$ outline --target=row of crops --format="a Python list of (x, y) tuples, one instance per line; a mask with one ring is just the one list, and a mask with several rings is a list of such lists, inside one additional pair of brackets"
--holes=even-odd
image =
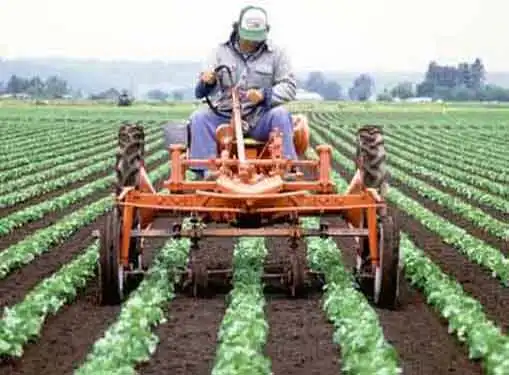
[[(403, 216), (401, 249), (404, 257), (405, 285), (423, 304), (404, 299), (401, 309), (388, 314), (372, 307), (367, 299), (355, 289), (351, 276), (352, 250), (347, 242), (316, 238), (309, 238), (302, 250), (311, 269), (325, 273), (326, 287), (316, 303), (329, 334), (319, 340), (336, 344), (331, 357), (301, 353), (290, 358), (267, 353), (276, 338), (271, 333), (276, 325), (268, 307), (275, 303), (265, 292), (261, 280), (262, 267), (274, 251), (266, 238), (242, 239), (229, 245), (234, 285), (229, 294), (217, 297), (225, 302), (209, 349), (198, 351), (193, 361), (207, 362), (200, 373), (225, 374), (272, 374), (285, 365), (289, 373), (310, 373), (309, 368), (328, 374), (324, 362), (337, 373), (366, 374), (431, 373), (456, 360), (459, 373), (509, 374), (509, 342), (507, 335), (509, 304), (508, 282), (509, 198), (507, 163), (509, 151), (504, 140), (509, 140), (509, 124), (496, 112), (408, 113), (399, 110), (365, 111), (352, 110), (311, 112), (312, 144), (327, 143), (333, 145), (334, 180), (339, 190), (344, 190), (353, 174), (356, 130), (363, 123), (383, 123), (392, 181), (387, 198), (392, 208)], [(116, 311), (93, 304), (98, 243), (89, 233), (99, 227), (112, 206), (111, 194), (113, 156), (117, 126), (123, 120), (143, 121), (146, 126), (147, 164), (151, 180), (162, 181), (169, 172), (159, 124), (170, 119), (182, 119), (186, 114), (178, 109), (138, 110), (100, 109), (97, 114), (80, 108), (50, 108), (6, 110), (0, 115), (0, 127), (5, 135), (0, 172), (0, 307), (4, 308), (0, 321), (0, 373), (33, 373), (120, 374), (151, 373), (148, 369), (178, 373), (198, 373), (188, 366), (172, 364), (192, 349), (188, 342), (204, 341), (199, 334), (206, 324), (189, 329), (198, 339), (187, 333), (172, 356), (158, 351), (172, 337), (158, 333), (178, 318), (178, 325), (187, 325), (174, 284), (189, 257), (189, 240), (171, 240), (154, 244), (150, 271), (140, 286)], [(447, 337), (438, 342), (424, 322), (430, 313)], [(295, 332), (294, 340), (305, 340), (306, 333), (290, 322), (286, 327)], [(68, 325), (88, 325), (86, 337), (79, 337), (82, 327), (71, 330)], [(46, 352), (53, 350), (64, 353), (56, 362)], [(316, 226), (316, 219), (306, 219), (301, 225)], [(301, 326), (308, 318), (303, 311), (299, 319)], [(417, 341), (424, 346), (418, 350), (411, 349)], [(299, 358), (306, 355), (309, 363), (303, 364)], [(73, 348), (72, 354), (65, 350), (66, 344)], [(207, 311), (206, 302), (196, 302)], [(412, 327), (411, 333), (404, 331), (405, 325)], [(72, 306), (87, 306), (73, 311)]]

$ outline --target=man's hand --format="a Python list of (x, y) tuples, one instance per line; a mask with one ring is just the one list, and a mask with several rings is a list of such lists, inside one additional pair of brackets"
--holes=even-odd
[(246, 93), (246, 97), (247, 97), (249, 101), (256, 105), (257, 104), (258, 104), (264, 100), (264, 96), (262, 91), (257, 89), (249, 89)]
[(216, 76), (214, 72), (212, 71), (206, 71), (202, 73), (200, 77), (201, 81), (207, 84), (212, 85), (216, 83)]

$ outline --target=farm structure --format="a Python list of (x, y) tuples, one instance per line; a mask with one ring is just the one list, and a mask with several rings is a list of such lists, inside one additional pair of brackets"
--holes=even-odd
[[(292, 247), (284, 237), (214, 237), (201, 242), (196, 258), (209, 269), (231, 269), (229, 286), (211, 286), (206, 296), (194, 296), (181, 289), (180, 270), (188, 265), (192, 247), (191, 238), (143, 238), (145, 276), (119, 304), (101, 305), (97, 300), (101, 287), (97, 273), (101, 243), (91, 233), (103, 230), (114, 206), (116, 150), (120, 123), (144, 124), (144, 167), (156, 190), (161, 191), (171, 172), (161, 124), (171, 121), (177, 130), (189, 115), (187, 107), (158, 108), (58, 107), (2, 107), (0, 126), (3, 135), (0, 170), (0, 322), (0, 374), (157, 374), (271, 374), (374, 374), (378, 373), (430, 374), (437, 373), (485, 374), (509, 373), (509, 341), (506, 336), (509, 323), (508, 261), (509, 219), (509, 125), (507, 109), (469, 106), (454, 108), (394, 105), (342, 108), (341, 113), (326, 103), (305, 114), (309, 121), (311, 150), (323, 143), (331, 146), (331, 179), (339, 193), (347, 191), (356, 170), (358, 133), (362, 126), (376, 124), (382, 129), (390, 178), (385, 199), (400, 228), (401, 267), (400, 302), (394, 309), (381, 309), (357, 284), (352, 271), (356, 267), (355, 238), (308, 236)], [(296, 296), (263, 280), (264, 269), (285, 266), (293, 254), (321, 277), (317, 285)], [(168, 230), (168, 218), (155, 218), (151, 230)], [(313, 216), (299, 224), (315, 229), (319, 223)], [(329, 219), (334, 225), (349, 229), (344, 217)]]

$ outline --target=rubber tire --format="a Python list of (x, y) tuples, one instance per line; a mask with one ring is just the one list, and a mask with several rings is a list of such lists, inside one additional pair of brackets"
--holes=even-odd
[[(116, 174), (116, 195), (118, 196), (125, 187), (130, 187), (139, 188), (140, 172), (145, 151), (145, 137), (143, 125), (137, 124), (133, 124), (125, 123), (120, 126), (118, 136), (118, 147), (116, 155), (116, 164), (115, 168)], [(129, 249), (129, 260), (136, 266), (143, 267), (143, 264), (138, 265), (138, 257), (141, 253), (141, 238), (131, 238)], [(124, 294), (128, 293), (139, 285), (142, 279), (139, 275), (130, 275), (127, 279), (124, 288)], [(137, 229), (140, 220), (139, 213), (135, 208), (134, 213), (134, 219), (132, 229)], [(122, 209), (115, 208), (121, 219)]]
[[(382, 235), (382, 242), (379, 241), (380, 257), (381, 278), (380, 292), (378, 296), (373, 295), (373, 301), (378, 307), (388, 309), (394, 309), (398, 306), (399, 300), (399, 286), (401, 274), (400, 263), (400, 230), (395, 218), (391, 215), (384, 215), (379, 220), (379, 235)], [(377, 282), (373, 279), (373, 283)], [(375, 285), (373, 289), (375, 292)]]
[(356, 162), (360, 171), (363, 183), (368, 188), (376, 189), (381, 196), (386, 196), (388, 174), (386, 162), (386, 153), (382, 131), (378, 126), (369, 125), (358, 129), (357, 138)]
[(117, 212), (113, 211), (107, 214), (105, 225), (100, 237), (99, 262), (98, 272), (99, 286), (99, 294), (98, 298), (101, 305), (116, 305), (122, 302), (123, 298), (123, 290), (122, 286), (119, 282), (119, 270), (120, 224)]
[(118, 138), (118, 146), (116, 154), (116, 163), (115, 168), (117, 180), (116, 183), (116, 195), (119, 195), (122, 191), (124, 187), (132, 186), (136, 188), (139, 188), (140, 169), (143, 162), (145, 151), (145, 136), (143, 127), (138, 124), (122, 124), (119, 129)]

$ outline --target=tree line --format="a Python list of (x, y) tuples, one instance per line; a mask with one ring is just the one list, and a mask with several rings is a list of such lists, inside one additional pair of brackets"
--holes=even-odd
[(4, 84), (0, 83), (0, 92), (14, 95), (27, 94), (33, 97), (40, 98), (62, 98), (70, 93), (70, 88), (67, 82), (57, 76), (51, 76), (46, 79), (42, 79), (38, 76), (28, 77), (30, 78), (20, 77), (16, 75), (12, 75), (8, 81)]
[[(434, 61), (429, 63), (422, 82), (416, 83), (405, 81), (398, 83), (394, 87), (386, 88), (376, 98), (382, 101), (390, 101), (396, 99), (407, 99), (417, 97), (426, 97), (434, 100), (459, 101), (509, 101), (509, 89), (486, 83), (486, 69), (481, 59), (477, 58), (472, 62), (461, 62), (457, 66), (441, 65)], [(375, 94), (375, 79), (369, 74), (364, 73), (357, 76), (346, 90), (335, 80), (327, 78), (323, 72), (316, 71), (309, 73), (305, 81), (297, 83), (307, 91), (318, 93), (326, 100), (342, 100), (346, 99), (364, 101), (372, 99)], [(60, 98), (70, 95), (76, 98), (82, 97), (78, 92), (72, 91), (67, 81), (54, 75), (45, 79), (35, 76), (28, 78), (12, 75), (6, 83), (0, 82), (0, 93), (16, 95), (25, 94), (35, 98)], [(172, 99), (178, 101), (184, 99), (184, 92), (177, 90), (168, 93), (157, 89), (150, 91), (147, 95), (148, 99), (157, 100), (165, 100)], [(102, 92), (91, 94), (88, 99), (112, 99), (116, 100), (121, 93), (116, 89), (112, 88)]]
[[(430, 62), (424, 76), (423, 81), (416, 84), (408, 81), (401, 82), (391, 88), (386, 88), (376, 98), (382, 101), (390, 101), (396, 99), (406, 99), (418, 97), (430, 98), (434, 100), (459, 101), (509, 101), (509, 89), (491, 84), (486, 84), (486, 70), (481, 58), (476, 58), (473, 63), (461, 62), (456, 66), (440, 65), (435, 61)], [(346, 92), (338, 83), (326, 79), (323, 73), (318, 71), (310, 73), (302, 85), (306, 90), (318, 93), (326, 100), (342, 100), (347, 99), (365, 101), (373, 97), (375, 90), (375, 80), (370, 74), (361, 74), (356, 77)]]

